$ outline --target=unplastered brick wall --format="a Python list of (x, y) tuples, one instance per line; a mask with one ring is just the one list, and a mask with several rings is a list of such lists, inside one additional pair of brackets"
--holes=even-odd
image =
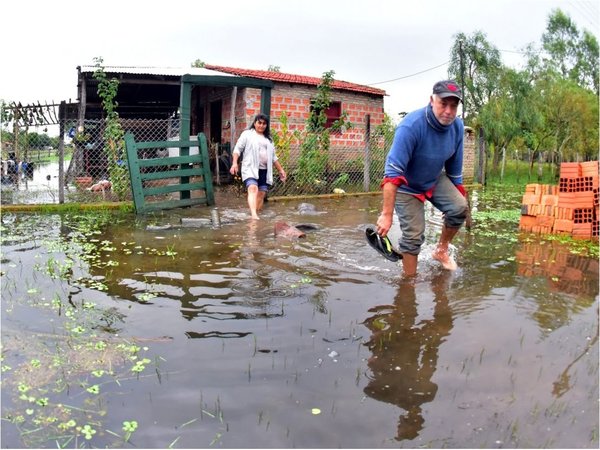
[[(330, 142), (332, 148), (361, 148), (365, 146), (365, 135), (368, 115), (372, 131), (384, 120), (383, 99), (368, 95), (361, 95), (357, 93), (334, 90), (331, 96), (332, 102), (341, 102), (342, 112), (348, 113), (348, 119), (354, 126), (342, 133), (331, 133)], [(302, 85), (276, 83), (271, 93), (271, 126), (273, 130), (281, 130), (279, 118), (283, 112), (287, 114), (289, 131), (303, 130), (310, 113), (311, 100), (317, 96), (317, 87)], [(244, 90), (246, 119), (249, 123), (254, 115), (260, 111), (261, 91), (257, 89), (249, 88)]]
[(463, 154), (463, 179), (466, 184), (472, 183), (475, 178), (475, 141), (475, 134), (472, 130), (466, 129), (464, 137), (463, 146), (464, 147)]

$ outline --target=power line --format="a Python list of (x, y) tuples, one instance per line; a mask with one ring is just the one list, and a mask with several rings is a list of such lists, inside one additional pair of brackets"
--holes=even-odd
[(593, 2), (585, 2), (579, 1), (573, 2), (569, 1), (568, 4), (570, 4), (578, 14), (578, 15), (586, 20), (593, 28), (597, 30), (598, 26), (598, 9), (594, 10)]
[(411, 77), (430, 71), (436, 69), (445, 65), (449, 64), (450, 61), (447, 61), (443, 63), (433, 67), (426, 69), (422, 71), (400, 77), (394, 79), (383, 81), (368, 84), (366, 85), (370, 86), (387, 83), (392, 82)]

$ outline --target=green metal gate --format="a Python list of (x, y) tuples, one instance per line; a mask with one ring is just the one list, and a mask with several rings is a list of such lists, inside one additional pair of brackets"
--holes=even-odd
[[(134, 134), (126, 133), (125, 139), (129, 170), (135, 208), (137, 213), (145, 213), (151, 211), (192, 206), (203, 204), (209, 206), (215, 203), (211, 172), (209, 161), (207, 141), (203, 133), (198, 134), (197, 140), (135, 142)], [(161, 150), (178, 149), (178, 156), (168, 156), (143, 159), (138, 158), (138, 150), (153, 150)], [(198, 147), (198, 153), (190, 155), (189, 147)], [(159, 201), (149, 201), (148, 197), (158, 197)]]

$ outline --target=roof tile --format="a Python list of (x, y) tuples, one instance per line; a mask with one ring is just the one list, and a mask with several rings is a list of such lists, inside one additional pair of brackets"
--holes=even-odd
[[(283, 82), (308, 85), (317, 86), (322, 82), (321, 78), (273, 71), (246, 69), (223, 66), (209, 64), (205, 64), (204, 68), (211, 70), (239, 76), (249, 77), (263, 79), (279, 82)], [(380, 89), (367, 86), (334, 79), (332, 86), (335, 89), (359, 92), (382, 96), (387, 95), (385, 91)]]

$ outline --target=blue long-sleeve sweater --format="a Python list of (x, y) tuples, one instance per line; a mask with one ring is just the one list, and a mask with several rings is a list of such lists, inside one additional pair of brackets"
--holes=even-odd
[(406, 178), (408, 185), (401, 185), (397, 191), (415, 194), (422, 194), (433, 188), (441, 172), (445, 169), (446, 174), (455, 185), (462, 184), (463, 150), (464, 125), (461, 119), (457, 117), (449, 126), (441, 125), (434, 115), (430, 104), (426, 107), (409, 113), (396, 128), (394, 139), (386, 160), (385, 169), (385, 176), (392, 178), (402, 176)]

